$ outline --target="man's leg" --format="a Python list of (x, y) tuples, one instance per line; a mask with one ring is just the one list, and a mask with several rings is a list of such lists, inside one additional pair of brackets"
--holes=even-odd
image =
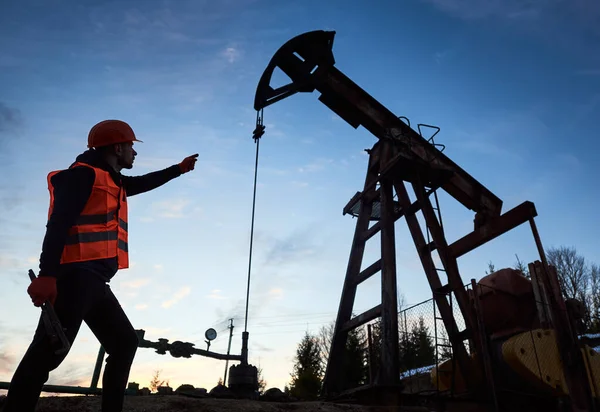
[(89, 328), (95, 335), (108, 354), (102, 382), (102, 412), (122, 412), (125, 391), (129, 376), (131, 366), (133, 362), (138, 345), (138, 338), (136, 332), (110, 288), (106, 284), (104, 298), (96, 302), (84, 319)]
[[(49, 373), (60, 365), (67, 355), (56, 356), (54, 350), (50, 345), (41, 316), (31, 344), (17, 368), (13, 376), (5, 402), (3, 412), (34, 412), (37, 403), (43, 386), (48, 379)], [(70, 343), (74, 342), (81, 325), (85, 313), (94, 296), (94, 283), (87, 283), (83, 274), (71, 274), (57, 281), (57, 297), (54, 307), (57, 316), (65, 330), (65, 334)], [(99, 284), (95, 283), (96, 296)], [(103, 287), (103, 282), (99, 286)]]

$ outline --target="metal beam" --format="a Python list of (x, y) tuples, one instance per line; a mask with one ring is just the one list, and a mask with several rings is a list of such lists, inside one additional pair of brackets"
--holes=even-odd
[(526, 201), (500, 216), (490, 221), (469, 234), (449, 245), (449, 252), (452, 257), (457, 258), (494, 239), (524, 223), (528, 222), (530, 218), (537, 216), (537, 212), (534, 204), (530, 201)]

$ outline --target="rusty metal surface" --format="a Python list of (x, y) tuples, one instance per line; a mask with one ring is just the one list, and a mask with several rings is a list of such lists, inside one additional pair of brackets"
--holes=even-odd
[(535, 221), (532, 217), (529, 222), (531, 227), (533, 236), (542, 262), (535, 262), (536, 275), (541, 279), (548, 293), (553, 322), (557, 337), (557, 342), (572, 403), (571, 408), (573, 412), (595, 411), (597, 406), (593, 397), (586, 371), (584, 360), (579, 348), (578, 336), (574, 327), (570, 323), (566, 305), (561, 292), (555, 268), (548, 264), (544, 250)]
[(533, 203), (528, 200), (510, 210), (502, 215), (490, 221), (469, 234), (457, 240), (449, 246), (451, 255), (457, 258), (494, 239), (524, 223), (528, 222), (532, 218), (538, 215)]
[[(372, 202), (362, 202), (357, 220), (352, 244), (337, 314), (328, 362), (323, 381), (323, 393), (329, 396), (339, 392), (342, 380), (342, 371), (344, 349), (347, 339), (348, 331), (343, 328), (350, 321), (358, 284), (357, 280), (360, 274), (366, 243), (364, 233), (368, 230), (370, 218), (372, 211)], [(374, 159), (370, 157), (368, 170), (364, 185), (363, 193), (374, 192), (374, 187), (370, 184), (377, 179), (377, 170), (371, 167)]]

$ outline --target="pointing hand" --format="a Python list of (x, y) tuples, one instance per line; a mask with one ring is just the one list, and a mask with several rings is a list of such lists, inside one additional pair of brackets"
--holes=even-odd
[(194, 154), (185, 158), (179, 165), (182, 174), (186, 173), (194, 169), (196, 161), (197, 161), (198, 154)]

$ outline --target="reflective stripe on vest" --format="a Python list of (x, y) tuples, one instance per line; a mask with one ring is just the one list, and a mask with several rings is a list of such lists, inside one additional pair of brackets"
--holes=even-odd
[[(69, 263), (118, 257), (118, 269), (128, 268), (129, 264), (128, 259), (128, 210), (125, 190), (114, 182), (109, 173), (101, 169), (82, 163), (75, 163), (72, 167), (83, 166), (91, 168), (95, 171), (95, 178), (91, 194), (83, 210), (73, 226), (69, 230), (61, 258), (61, 263)], [(47, 218), (51, 216), (54, 204), (54, 188), (51, 182), (52, 177), (62, 171), (54, 171), (48, 174), (48, 187), (50, 194), (50, 205)]]

